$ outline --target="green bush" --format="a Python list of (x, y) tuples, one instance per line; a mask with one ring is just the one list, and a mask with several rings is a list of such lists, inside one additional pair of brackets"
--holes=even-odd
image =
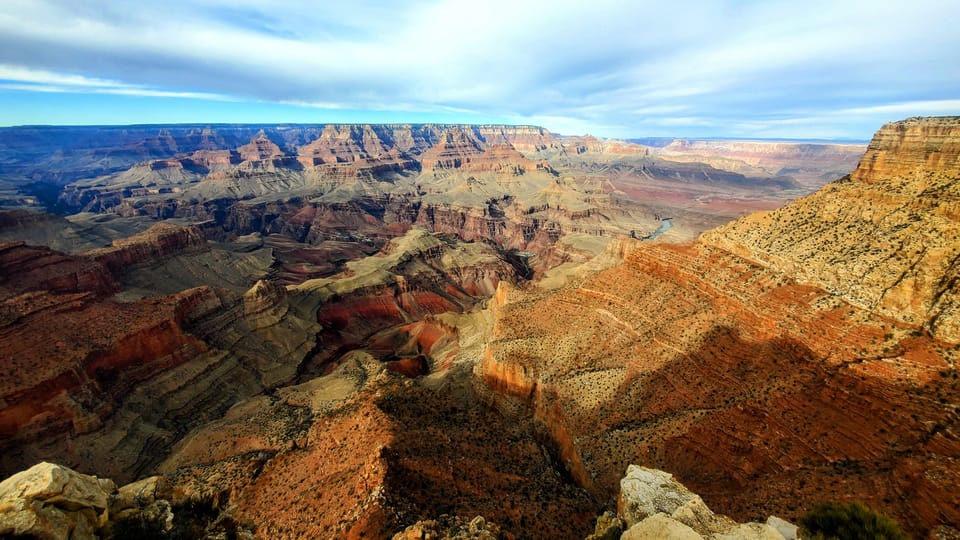
[(894, 520), (869, 508), (858, 502), (845, 505), (827, 502), (819, 504), (800, 518), (800, 530), (804, 539), (819, 540), (910, 540)]

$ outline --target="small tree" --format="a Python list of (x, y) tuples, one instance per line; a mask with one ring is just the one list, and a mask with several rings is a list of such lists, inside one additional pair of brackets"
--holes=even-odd
[(857, 502), (846, 505), (827, 502), (819, 504), (800, 518), (800, 527), (803, 539), (822, 540), (910, 540), (894, 520)]

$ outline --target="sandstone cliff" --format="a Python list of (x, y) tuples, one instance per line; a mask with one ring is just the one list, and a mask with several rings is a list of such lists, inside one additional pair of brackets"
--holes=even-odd
[(109, 295), (119, 289), (113, 277), (103, 264), (76, 258), (42, 247), (27, 246), (24, 242), (0, 243), (0, 293), (5, 298), (28, 291), (49, 291), (55, 293), (74, 293), (89, 292), (99, 296)]

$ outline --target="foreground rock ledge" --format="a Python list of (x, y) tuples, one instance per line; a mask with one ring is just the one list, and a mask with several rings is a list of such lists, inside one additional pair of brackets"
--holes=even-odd
[(667, 472), (629, 464), (626, 475), (620, 482), (621, 489), (618, 500), (618, 516), (613, 520), (609, 514), (600, 517), (594, 534), (588, 539), (595, 540), (618, 538), (615, 534), (618, 525), (627, 530), (618, 537), (624, 540), (659, 539), (712, 539), (791, 540), (797, 537), (796, 527), (773, 516), (764, 524), (754, 522), (741, 524), (726, 516), (716, 514), (709, 509), (700, 496), (690, 491)]
[(86, 475), (56, 464), (42, 462), (24, 471), (14, 474), (0, 483), (0, 537), (20, 536), (48, 540), (70, 539), (74, 540), (99, 538), (114, 520), (142, 513), (171, 526), (173, 517), (168, 500), (172, 494), (169, 485), (163, 477), (152, 477), (118, 488), (112, 480)]

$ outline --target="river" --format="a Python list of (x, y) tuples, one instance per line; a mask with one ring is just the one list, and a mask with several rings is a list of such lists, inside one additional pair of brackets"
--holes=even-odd
[(671, 228), (671, 218), (663, 218), (660, 227), (649, 236), (645, 239), (652, 240), (656, 238)]

